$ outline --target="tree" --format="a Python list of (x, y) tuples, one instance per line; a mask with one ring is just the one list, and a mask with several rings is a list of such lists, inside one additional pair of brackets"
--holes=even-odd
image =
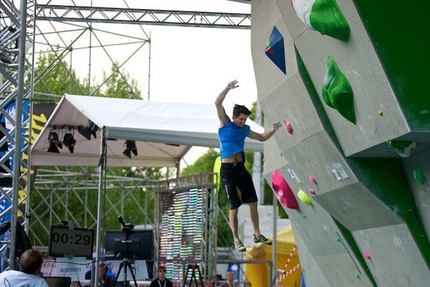
[(34, 71), (35, 76), (34, 81), (34, 92), (36, 100), (44, 99), (52, 102), (57, 102), (62, 95), (66, 93), (80, 95), (85, 94), (86, 89), (77, 76), (75, 70), (70, 70), (69, 65), (66, 61), (62, 61), (53, 53), (41, 53), (37, 61)]
[(183, 169), (180, 174), (182, 176), (188, 176), (202, 173), (207, 172), (213, 172), (213, 169), (214, 163), (219, 154), (215, 149), (211, 148), (207, 150), (207, 152), (200, 157), (191, 165), (186, 168)]
[(103, 75), (104, 89), (103, 96), (108, 97), (119, 98), (123, 98), (142, 99), (140, 95), (141, 95), (141, 91), (137, 87), (137, 81), (134, 79), (130, 79), (130, 75), (124, 71), (118, 71), (119, 62), (115, 62), (112, 66), (110, 75), (103, 71)]

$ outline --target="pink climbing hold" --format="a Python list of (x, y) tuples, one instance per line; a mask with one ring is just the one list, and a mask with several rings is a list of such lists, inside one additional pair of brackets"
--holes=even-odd
[(370, 260), (371, 259), (370, 255), (366, 250), (364, 253), (365, 258)]
[(311, 188), (310, 187), (309, 192), (311, 195), (316, 195), (315, 191)]
[(298, 209), (298, 204), (293, 192), (290, 187), (286, 181), (278, 172), (274, 171), (272, 175), (272, 189), (273, 189), (276, 196), (281, 204), (286, 207), (292, 209)]
[(283, 124), (284, 122), (284, 126), (289, 134), (293, 134), (293, 129), (290, 122), (286, 122), (284, 119)]
[(311, 175), (309, 175), (309, 179), (312, 183), (317, 184), (317, 182), (315, 178)]

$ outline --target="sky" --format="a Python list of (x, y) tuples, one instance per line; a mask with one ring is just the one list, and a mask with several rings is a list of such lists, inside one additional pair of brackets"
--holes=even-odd
[[(96, 37), (87, 35), (75, 38), (80, 32), (63, 33), (59, 45), (64, 46), (78, 39), (73, 45), (74, 50), (65, 60), (71, 63), (73, 68), (81, 79), (88, 77), (96, 82), (101, 82), (103, 71), (110, 71), (111, 61), (125, 62), (125, 59), (130, 58), (122, 68), (132, 78), (136, 80), (145, 100), (169, 102), (187, 102), (212, 104), (219, 93), (231, 80), (237, 79), (240, 87), (229, 93), (225, 101), (227, 105), (243, 104), (249, 107), (257, 100), (257, 94), (250, 45), (250, 30), (242, 29), (208, 28), (148, 25), (141, 26), (113, 24), (94, 24)], [(92, 0), (50, 0), (49, 5), (79, 5), (88, 6), (90, 1), (93, 6), (100, 7), (112, 6), (149, 9), (168, 10), (200, 11), (250, 13), (251, 5), (224, 0)], [(191, 164), (208, 149), (194, 147), (185, 158), (186, 163)], [(70, 26), (55, 22), (55, 26), (45, 28), (59, 31), (70, 30)], [(88, 50), (89, 43), (96, 48), (101, 43), (107, 47)], [(142, 39), (151, 39), (151, 45), (143, 43)], [(53, 34), (51, 44), (56, 41)], [(47, 48), (40, 45), (42, 50)], [(109, 29), (109, 33), (102, 32)]]

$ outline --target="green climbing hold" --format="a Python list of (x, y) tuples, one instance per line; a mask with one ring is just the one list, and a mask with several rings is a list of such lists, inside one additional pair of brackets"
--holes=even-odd
[(325, 103), (330, 107), (335, 109), (346, 119), (356, 125), (356, 116), (354, 106), (354, 96), (352, 88), (349, 82), (340, 70), (337, 64), (331, 56), (328, 56), (326, 67), (326, 72), (322, 89), (322, 96)]
[(425, 177), (421, 166), (417, 166), (414, 171), (413, 174), (414, 177), (416, 181), (422, 185), (425, 185)]
[(309, 17), (310, 22), (314, 29), (318, 31), (322, 34), (338, 39), (344, 42), (348, 42), (350, 34), (350, 28), (348, 23), (340, 9), (337, 4), (335, 0), (318, 0), (314, 2), (312, 8), (312, 12)]
[(417, 147), (417, 143), (415, 142), (409, 141), (389, 140), (387, 142), (389, 146), (394, 148), (399, 155), (403, 157), (408, 157), (411, 155), (412, 149)]
[(410, 146), (412, 143), (412, 141), (404, 141), (392, 140), (387, 141), (387, 142), (389, 146), (399, 150), (402, 151), (406, 148)]

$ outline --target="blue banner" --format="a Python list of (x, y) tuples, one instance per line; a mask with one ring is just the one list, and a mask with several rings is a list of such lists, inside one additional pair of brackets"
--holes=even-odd
[[(26, 134), (26, 127), (24, 123), (28, 120), (29, 102), (28, 100), (24, 100), (22, 105), (21, 128), (21, 139), (18, 147), (20, 150), (24, 147)], [(9, 134), (14, 128), (14, 124), (6, 117), (2, 113), (1, 118), (1, 123)], [(5, 109), (10, 118), (16, 120), (16, 106), (15, 102), (11, 102)], [(11, 207), (11, 203), (7, 200), (2, 200), (0, 203), (0, 212), (2, 213), (6, 210)], [(12, 142), (8, 141), (7, 148), (3, 147), (0, 148), (0, 157), (2, 157), (13, 148)], [(12, 180), (9, 178), (7, 178), (1, 182), (1, 187), (4, 189), (12, 189)], [(9, 167), (13, 173), (14, 168), (13, 164), (14, 160), (14, 156), (13, 153), (8, 162), (7, 161), (5, 165)], [(0, 223), (6, 222), (11, 220), (12, 213), (10, 212), (0, 219)], [(4, 241), (9, 241), (8, 234), (4, 233), (0, 239)], [(1, 263), (1, 270), (4, 270), (6, 262), (2, 258)], [(15, 133), (13, 133), (11, 138), (15, 138)], [(0, 135), (3, 137), (6, 135)], [(19, 168), (19, 166), (15, 168)], [(3, 172), (6, 170), (2, 170)], [(12, 200), (12, 194), (11, 197)]]

